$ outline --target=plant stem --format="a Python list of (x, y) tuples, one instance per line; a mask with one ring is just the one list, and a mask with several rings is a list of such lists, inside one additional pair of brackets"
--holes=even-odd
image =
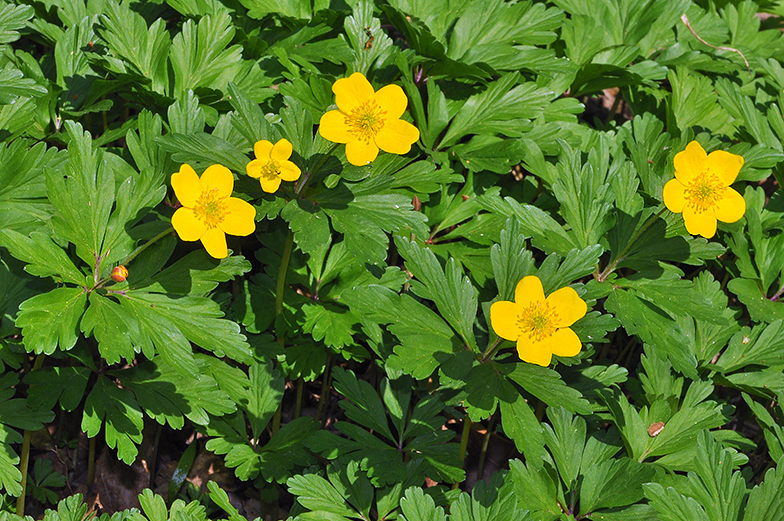
[[(465, 467), (465, 459), (467, 448), (469, 436), (471, 429), (472, 423), (470, 418), (467, 413), (465, 415), (463, 427), (459, 452), (459, 458), (463, 464), (463, 467)], [(460, 483), (456, 481), (453, 484), (452, 490), (457, 489)]]
[(480, 363), (485, 363), (495, 354), (502, 343), (503, 339), (501, 337), (497, 337), (493, 344), (487, 348), (485, 352), (480, 359)]
[[(293, 232), (289, 229), (279, 269), (276, 290), (275, 313), (276, 318), (282, 312), (285, 283), (288, 267), (293, 247)], [(283, 335), (278, 335), (278, 341), (283, 346)]]
[(483, 440), (483, 443), (479, 458), (477, 474), (477, 480), (482, 479), (483, 475), (484, 467), (488, 445), (491, 436), (497, 420), (497, 415), (493, 414), (489, 420), (487, 430)]
[(314, 167), (310, 172), (306, 172), (302, 178), (300, 183), (295, 189), (295, 193), (299, 196), (307, 184), (310, 180), (320, 169), (326, 161), (329, 158), (339, 145), (339, 143), (335, 143), (324, 155)]
[[(32, 430), (24, 429), (23, 442), (20, 458), (21, 487), (21, 495), (17, 498), (16, 509), (17, 515), (24, 517), (26, 494), (26, 488), (29, 464), (29, 457), (32, 434)], [(37, 356), (32, 371), (38, 370), (42, 366), (46, 356), (42, 354)]]
[(604, 270), (595, 277), (598, 282), (603, 282), (614, 270), (619, 263), (625, 259), (625, 256), (629, 251), (631, 247), (642, 234), (663, 214), (667, 207), (664, 207), (647, 221), (632, 237), (613, 262), (607, 266)]
[(316, 416), (317, 421), (321, 422), (321, 415), (327, 401), (327, 396), (329, 389), (331, 374), (332, 352), (329, 350), (325, 369), (322, 378), (321, 394), (319, 400)]
[(302, 403), (304, 387), (304, 380), (301, 376), (297, 381), (296, 396), (295, 409), (294, 414), (294, 418), (299, 418), (301, 414)]
[(169, 227), (169, 228), (159, 234), (144, 244), (140, 246), (135, 250), (123, 261), (120, 264), (124, 265), (130, 262), (137, 256), (145, 250), (154, 243), (170, 234), (174, 229), (173, 227)]
[(96, 448), (96, 444), (97, 436), (89, 439), (88, 462), (88, 468), (87, 487), (93, 487), (95, 480), (95, 470)]

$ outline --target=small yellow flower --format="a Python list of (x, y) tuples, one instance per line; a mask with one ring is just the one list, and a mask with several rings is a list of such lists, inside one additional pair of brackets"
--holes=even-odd
[(581, 342), (575, 332), (569, 327), (586, 314), (587, 305), (571, 287), (564, 287), (552, 293), (545, 299), (542, 283), (537, 276), (526, 276), (517, 285), (515, 291), (515, 302), (499, 301), (492, 304), (490, 311), (492, 328), (499, 337), (517, 342), (518, 355), (523, 361), (543, 366), (549, 366), (553, 354), (564, 357), (576, 356), (581, 351)]
[(351, 165), (362, 166), (368, 164), (375, 160), (380, 149), (390, 153), (405, 154), (411, 149), (411, 145), (419, 139), (419, 130), (413, 125), (400, 119), (407, 106), (407, 99), (401, 87), (394, 85), (387, 85), (376, 92), (362, 73), (354, 73), (348, 78), (339, 79), (333, 84), (332, 89), (336, 96), (336, 104), (339, 110), (332, 110), (323, 115), (320, 121), (319, 132), (325, 139), (333, 142), (346, 144), (346, 156)]
[(729, 186), (734, 182), (744, 162), (744, 157), (720, 150), (707, 154), (697, 141), (691, 141), (684, 150), (674, 156), (675, 178), (667, 182), (663, 190), (663, 199), (667, 208), (674, 213), (682, 213), (687, 231), (692, 234), (710, 238), (716, 234), (717, 220), (729, 223), (738, 221), (745, 213), (746, 205), (742, 196)]
[(172, 216), (172, 225), (180, 238), (185, 241), (193, 241), (200, 240), (208, 254), (216, 258), (225, 258), (228, 254), (225, 234), (247, 236), (255, 231), (255, 208), (247, 202), (230, 196), (233, 190), (234, 179), (229, 169), (219, 164), (208, 167), (200, 178), (189, 165), (183, 164), (178, 172), (171, 175), (171, 183), (177, 198), (182, 205)]
[(292, 144), (287, 139), (281, 139), (274, 146), (270, 141), (262, 140), (255, 143), (254, 150), (256, 158), (248, 163), (246, 167), (247, 174), (251, 177), (259, 179), (263, 192), (274, 193), (279, 187), (282, 181), (294, 181), (300, 178), (301, 170), (294, 163), (289, 160), (293, 150)]

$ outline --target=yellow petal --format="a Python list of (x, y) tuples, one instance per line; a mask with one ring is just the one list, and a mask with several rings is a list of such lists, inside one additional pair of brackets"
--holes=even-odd
[(549, 344), (550, 351), (555, 355), (562, 357), (570, 357), (575, 356), (581, 351), (582, 345), (580, 340), (576, 333), (569, 328), (561, 328), (546, 340)]
[(535, 276), (526, 276), (518, 282), (515, 291), (515, 303), (524, 307), (528, 307), (531, 303), (538, 302), (544, 302), (545, 298), (542, 284), (539, 278)]
[(518, 318), (523, 308), (518, 304), (507, 301), (497, 301), (491, 305), (490, 312), (490, 319), (492, 328), (499, 337), (509, 340), (516, 340), (521, 336), (521, 331), (518, 322)]
[(273, 147), (270, 154), (271, 159), (280, 162), (286, 161), (290, 158), (293, 151), (293, 146), (288, 140), (284, 138), (279, 140)]
[(683, 213), (684, 221), (687, 231), (691, 234), (696, 235), (700, 235), (706, 238), (712, 238), (715, 234), (717, 226), (717, 221), (713, 210), (709, 210), (699, 213), (694, 211), (691, 206), (685, 206)]
[(175, 211), (172, 217), (171, 223), (181, 240), (188, 241), (195, 241), (200, 239), (207, 229), (203, 222), (197, 218), (192, 210), (188, 208), (182, 207)]
[(187, 164), (183, 164), (177, 173), (172, 174), (171, 179), (171, 183), (177, 198), (182, 205), (186, 207), (192, 208), (195, 204), (202, 191), (202, 185), (198, 176), (192, 167)]
[(363, 166), (368, 164), (375, 160), (378, 154), (379, 150), (375, 143), (362, 140), (355, 140), (346, 144), (346, 155), (349, 162), (356, 166)]
[(267, 193), (273, 193), (277, 191), (281, 183), (281, 179), (276, 176), (262, 176), (260, 179), (260, 184), (263, 191)]
[(728, 223), (732, 223), (737, 221), (745, 215), (746, 205), (745, 200), (738, 192), (731, 188), (727, 188), (724, 192), (724, 197), (717, 202), (715, 213), (716, 218), (720, 221)]
[(301, 174), (301, 170), (297, 165), (290, 161), (285, 161), (280, 164), (280, 168), (279, 177), (284, 181), (295, 181), (299, 178)]
[(724, 185), (728, 186), (734, 182), (744, 162), (743, 156), (733, 154), (722, 150), (718, 150), (711, 153), (707, 157), (707, 162), (708, 168), (711, 174), (717, 175)]
[(419, 139), (419, 130), (413, 125), (403, 120), (396, 119), (386, 120), (384, 126), (375, 137), (375, 141), (379, 148), (389, 153), (404, 154), (410, 151), (411, 145)]
[(326, 113), (321, 117), (319, 125), (319, 132), (322, 137), (329, 141), (337, 143), (348, 143), (356, 138), (351, 132), (351, 128), (346, 122), (347, 115), (337, 110), (333, 110)]
[(220, 228), (216, 227), (209, 230), (200, 238), (203, 246), (209, 255), (219, 259), (227, 257), (228, 253), (225, 234)]
[(333, 85), (332, 90), (336, 96), (336, 103), (339, 109), (345, 113), (349, 113), (360, 104), (371, 99), (374, 94), (374, 90), (372, 86), (363, 74), (357, 72), (352, 74), (349, 78), (338, 79)]
[(218, 225), (226, 234), (238, 236), (245, 236), (249, 235), (255, 231), (255, 223), (256, 209), (250, 204), (238, 198), (230, 197), (223, 201), (226, 206), (226, 214), (223, 221)]
[(701, 145), (696, 141), (692, 141), (687, 146), (685, 150), (678, 153), (674, 156), (675, 177), (685, 185), (689, 185), (695, 177), (706, 170), (707, 166), (707, 155)]
[(546, 302), (554, 307), (559, 319), (558, 327), (565, 328), (573, 324), (578, 320), (585, 316), (587, 309), (587, 304), (582, 300), (574, 289), (570, 287), (564, 287), (552, 293), (546, 298)]
[(254, 145), (254, 154), (256, 159), (266, 161), (270, 160), (270, 153), (273, 148), (273, 146), (271, 142), (267, 140), (259, 140)]
[(387, 85), (375, 93), (375, 101), (382, 109), (386, 111), (385, 117), (391, 119), (399, 119), (404, 112), (407, 106), (407, 98), (402, 88), (397, 85)]
[(262, 171), (266, 166), (269, 162), (269, 159), (256, 159), (249, 162), (246, 166), (246, 171), (247, 175), (253, 178), (258, 178), (262, 175)]
[(232, 194), (234, 181), (233, 175), (227, 167), (219, 164), (215, 164), (207, 168), (201, 177), (202, 188), (204, 191), (213, 190), (217, 190), (218, 197), (228, 197)]
[(551, 364), (552, 354), (547, 345), (543, 342), (535, 342), (527, 335), (522, 335), (517, 341), (517, 350), (519, 358), (526, 362), (546, 367)]
[(677, 179), (672, 179), (666, 183), (663, 190), (663, 200), (667, 208), (674, 213), (681, 213), (686, 203), (685, 191), (686, 187)]

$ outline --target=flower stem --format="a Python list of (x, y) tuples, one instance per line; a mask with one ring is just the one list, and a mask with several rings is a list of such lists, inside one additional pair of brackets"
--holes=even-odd
[[(16, 514), (20, 516), (24, 517), (28, 471), (29, 465), (29, 458), (32, 435), (32, 430), (24, 429), (23, 442), (20, 458), (20, 465), (19, 469), (21, 474), (21, 493), (16, 502)], [(38, 370), (43, 364), (46, 357), (42, 354), (37, 356), (32, 371)]]
[[(283, 295), (285, 288), (285, 281), (289, 263), (293, 247), (293, 232), (289, 229), (279, 268), (276, 291), (275, 312), (276, 317), (281, 314), (283, 305)], [(278, 335), (278, 342), (282, 344), (282, 335)]]
[(619, 263), (625, 260), (625, 256), (639, 237), (663, 214), (667, 207), (664, 207), (647, 221), (632, 237), (613, 262), (606, 267), (602, 272), (595, 276), (596, 280), (599, 282), (603, 282), (614, 270)]
[(169, 228), (159, 234), (144, 244), (140, 246), (129, 255), (124, 261), (120, 262), (121, 266), (129, 263), (137, 256), (145, 250), (154, 243), (170, 234), (174, 229), (173, 227), (169, 227)]
[(503, 339), (501, 337), (497, 337), (494, 343), (489, 347), (487, 349), (480, 359), (480, 363), (485, 363), (495, 354), (502, 343)]
[[(469, 436), (471, 430), (472, 422), (466, 411), (463, 427), (459, 452), (459, 458), (463, 464), (463, 468), (465, 465), (465, 459), (467, 448)], [(459, 482), (455, 481), (452, 488), (454, 490), (458, 488)]]

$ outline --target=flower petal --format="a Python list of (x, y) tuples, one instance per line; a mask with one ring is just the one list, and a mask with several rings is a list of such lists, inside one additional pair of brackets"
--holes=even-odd
[(674, 213), (681, 213), (686, 203), (686, 199), (685, 194), (686, 186), (677, 179), (672, 179), (666, 183), (663, 190), (663, 199), (664, 203), (669, 210)]
[(562, 328), (557, 331), (545, 341), (549, 343), (549, 347), (552, 353), (555, 355), (563, 357), (570, 357), (575, 356), (581, 351), (582, 347), (581, 341), (575, 332), (569, 328)]
[(346, 122), (347, 115), (337, 110), (333, 110), (326, 113), (321, 117), (319, 125), (319, 132), (322, 137), (329, 141), (337, 143), (347, 143), (357, 138), (351, 132), (351, 128)]
[(490, 320), (492, 328), (499, 337), (509, 340), (517, 340), (520, 336), (522, 332), (518, 324), (518, 318), (523, 308), (518, 304), (507, 301), (497, 301), (491, 305), (490, 312)]
[(695, 177), (706, 170), (707, 166), (707, 155), (701, 145), (696, 141), (692, 141), (687, 146), (685, 150), (678, 153), (674, 156), (675, 177), (685, 185), (689, 185)]
[(297, 165), (290, 161), (285, 161), (280, 164), (280, 168), (279, 177), (284, 181), (295, 181), (299, 178), (301, 174), (301, 170)]
[(270, 153), (273, 148), (273, 146), (271, 142), (267, 140), (259, 140), (254, 145), (254, 154), (257, 160), (269, 161), (270, 157)]
[(717, 206), (715, 210), (715, 215), (718, 220), (723, 222), (730, 223), (736, 222), (745, 215), (746, 205), (744, 198), (735, 190), (731, 188), (727, 188), (724, 193), (724, 197), (717, 202)]
[(584, 317), (587, 311), (587, 306), (586, 302), (582, 300), (574, 289), (568, 286), (560, 289), (552, 293), (546, 298), (546, 302), (553, 306), (559, 318), (558, 327), (563, 328), (570, 326), (583, 317)]
[(707, 165), (711, 174), (717, 175), (724, 185), (728, 186), (734, 182), (744, 162), (743, 156), (733, 154), (722, 150), (718, 150), (710, 153), (707, 157)]
[(172, 217), (171, 223), (181, 240), (188, 241), (194, 241), (198, 240), (206, 233), (207, 229), (203, 222), (197, 218), (194, 212), (190, 208), (182, 207), (175, 211)]
[(280, 162), (287, 161), (291, 156), (293, 151), (293, 147), (291, 143), (287, 139), (283, 138), (278, 141), (273, 147), (270, 154), (271, 159)]
[(215, 258), (221, 259), (227, 257), (228, 253), (225, 233), (220, 228), (216, 227), (209, 230), (200, 238), (203, 246), (209, 255)]
[(262, 175), (262, 171), (270, 161), (267, 159), (254, 159), (249, 162), (246, 166), (246, 171), (247, 175), (253, 178), (258, 178)]
[(346, 155), (349, 162), (356, 166), (363, 166), (369, 164), (376, 159), (379, 149), (373, 141), (355, 140), (346, 144)]
[(419, 139), (420, 134), (418, 129), (412, 124), (400, 119), (385, 120), (384, 126), (375, 137), (375, 141), (379, 148), (389, 153), (404, 154), (410, 151), (411, 145)]
[(277, 191), (281, 183), (281, 178), (274, 176), (261, 176), (260, 179), (260, 184), (263, 191), (267, 193), (273, 193)]
[(406, 109), (408, 101), (403, 89), (399, 86), (394, 84), (385, 86), (378, 90), (375, 94), (375, 101), (382, 109), (386, 111), (385, 117), (391, 119), (399, 119)]
[(686, 206), (683, 211), (683, 215), (686, 228), (689, 233), (695, 235), (700, 235), (706, 238), (712, 238), (715, 234), (717, 226), (717, 221), (714, 211), (709, 210), (701, 212), (695, 212), (692, 206)]
[(183, 164), (178, 172), (171, 175), (171, 183), (177, 198), (182, 205), (186, 207), (192, 208), (195, 204), (202, 191), (202, 185), (198, 176), (192, 167), (187, 164)]
[(535, 342), (527, 335), (522, 335), (517, 341), (517, 350), (519, 358), (526, 362), (546, 367), (551, 364), (552, 354), (545, 342)]
[(223, 221), (218, 225), (226, 234), (238, 236), (247, 236), (254, 232), (256, 227), (255, 223), (256, 209), (250, 204), (243, 200), (233, 197), (229, 197), (223, 201), (226, 206), (226, 214)]
[(544, 302), (545, 298), (542, 284), (540, 280), (537, 276), (526, 276), (518, 282), (515, 291), (515, 303), (524, 307), (528, 307), (531, 303), (538, 302)]
[(332, 89), (336, 96), (336, 103), (339, 109), (345, 113), (349, 113), (359, 105), (373, 98), (374, 94), (374, 90), (372, 86), (362, 73), (355, 72), (348, 78), (339, 79), (333, 84)]
[(219, 197), (227, 197), (231, 195), (233, 190), (234, 180), (233, 175), (227, 167), (219, 164), (215, 164), (207, 168), (201, 176), (202, 187), (203, 191), (216, 190)]

